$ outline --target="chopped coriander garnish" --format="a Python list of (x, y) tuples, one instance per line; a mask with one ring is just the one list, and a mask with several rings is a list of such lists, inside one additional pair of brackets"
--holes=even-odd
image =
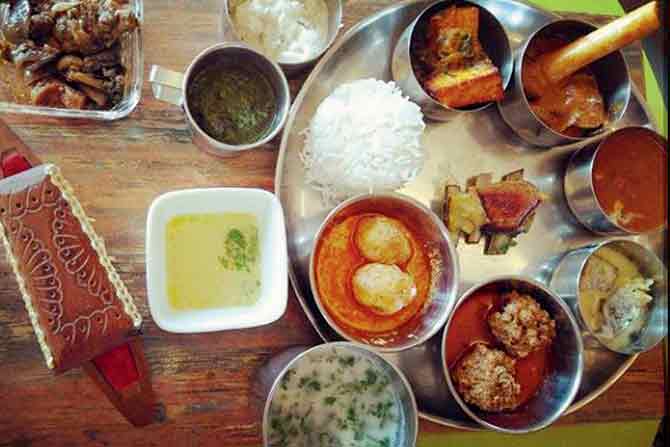
[(353, 355), (339, 348), (321, 356), (315, 355), (313, 359), (308, 355), (292, 367), (281, 380), (281, 386), (277, 387), (270, 406), (270, 429), (269, 446), (274, 447), (308, 446), (313, 447), (391, 447), (397, 444), (397, 436), (403, 430), (402, 423), (397, 407), (397, 399), (389, 387), (391, 377), (373, 361), (359, 355)]

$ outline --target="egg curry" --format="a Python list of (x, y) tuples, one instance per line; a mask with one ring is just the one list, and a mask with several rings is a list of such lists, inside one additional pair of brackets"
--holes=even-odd
[(402, 221), (376, 213), (365, 213), (344, 218), (328, 226), (317, 244), (315, 256), (315, 273), (318, 291), (321, 301), (329, 315), (343, 325), (360, 332), (371, 334), (379, 334), (394, 331), (410, 321), (423, 307), (427, 300), (431, 281), (430, 263), (425, 249)]

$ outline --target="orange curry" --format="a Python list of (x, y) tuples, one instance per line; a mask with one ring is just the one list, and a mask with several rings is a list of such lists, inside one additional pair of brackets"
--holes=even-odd
[(352, 283), (352, 276), (357, 269), (370, 261), (362, 257), (354, 241), (358, 224), (363, 218), (380, 214), (365, 213), (346, 218), (328, 227), (320, 239), (316, 248), (315, 263), (315, 273), (318, 290), (322, 303), (331, 317), (341, 324), (362, 335), (387, 333), (396, 330), (408, 322), (422, 309), (428, 298), (431, 280), (431, 272), (429, 260), (425, 249), (408, 228), (400, 222), (402, 230), (411, 243), (412, 254), (408, 261), (398, 266), (413, 277), (417, 291), (416, 295), (409, 304), (396, 313), (389, 315), (379, 315), (355, 299)]
[[(450, 325), (446, 343), (446, 358), (448, 369), (454, 368), (462, 357), (477, 343), (484, 343), (490, 346), (498, 347), (499, 343), (489, 330), (487, 320), (490, 313), (502, 310), (504, 303), (501, 292), (494, 288), (487, 287), (476, 292), (460, 305), (456, 312)], [(526, 404), (539, 390), (550, 370), (551, 351), (550, 346), (530, 353), (527, 357), (516, 359), (516, 378), (521, 388), (519, 399), (520, 405)]]
[(668, 163), (665, 147), (652, 135), (643, 129), (629, 129), (614, 134), (605, 140), (599, 149), (594, 164), (592, 178), (594, 190), (599, 204), (610, 217), (623, 228), (632, 232), (641, 233), (660, 228), (666, 220), (667, 212), (667, 192), (668, 188), (667, 177)]

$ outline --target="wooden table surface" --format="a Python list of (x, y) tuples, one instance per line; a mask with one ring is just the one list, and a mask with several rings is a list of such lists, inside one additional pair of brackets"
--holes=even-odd
[[(249, 151), (234, 159), (219, 160), (193, 147), (179, 108), (154, 100), (146, 82), (142, 101), (129, 118), (116, 122), (66, 121), (44, 118), (6, 115), (2, 117), (42, 160), (58, 164), (73, 185), (100, 235), (106, 239), (110, 254), (143, 314), (145, 352), (152, 371), (155, 391), (166, 412), (164, 422), (142, 429), (131, 428), (80, 369), (55, 377), (45, 367), (13, 276), (3, 255), (0, 264), (0, 445), (109, 445), (128, 446), (163, 445), (258, 445), (260, 441), (259, 409), (264, 399), (253, 395), (254, 372), (274, 354), (292, 345), (320, 342), (291, 292), (285, 317), (271, 325), (256, 329), (195, 335), (169, 334), (158, 329), (150, 317), (146, 300), (144, 250), (145, 222), (149, 204), (161, 193), (182, 188), (222, 186), (247, 186), (272, 190), (279, 138), (259, 150)], [(218, 0), (145, 0), (145, 80), (151, 63), (183, 71), (195, 54), (217, 41), (219, 25)], [(662, 350), (658, 348), (641, 356), (617, 384), (592, 404), (558, 422), (564, 424), (656, 418), (663, 414), (663, 373)], [(384, 0), (355, 0), (345, 4), (345, 28), (391, 2)], [(636, 82), (641, 83), (639, 46), (628, 51)], [(423, 432), (447, 432), (443, 427), (422, 421)], [(303, 80), (290, 81), (295, 95)]]

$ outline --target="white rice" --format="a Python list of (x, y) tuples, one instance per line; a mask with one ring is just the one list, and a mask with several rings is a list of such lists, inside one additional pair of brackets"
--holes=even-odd
[(391, 191), (401, 188), (416, 177), (424, 164), (424, 151), (421, 144), (421, 139), (425, 126), (420, 108), (402, 95), (399, 88), (393, 83), (372, 79), (364, 79), (341, 85), (320, 104), (306, 131), (305, 144), (301, 155), (306, 171), (306, 182), (320, 192), (325, 202), (344, 199), (361, 193)]

